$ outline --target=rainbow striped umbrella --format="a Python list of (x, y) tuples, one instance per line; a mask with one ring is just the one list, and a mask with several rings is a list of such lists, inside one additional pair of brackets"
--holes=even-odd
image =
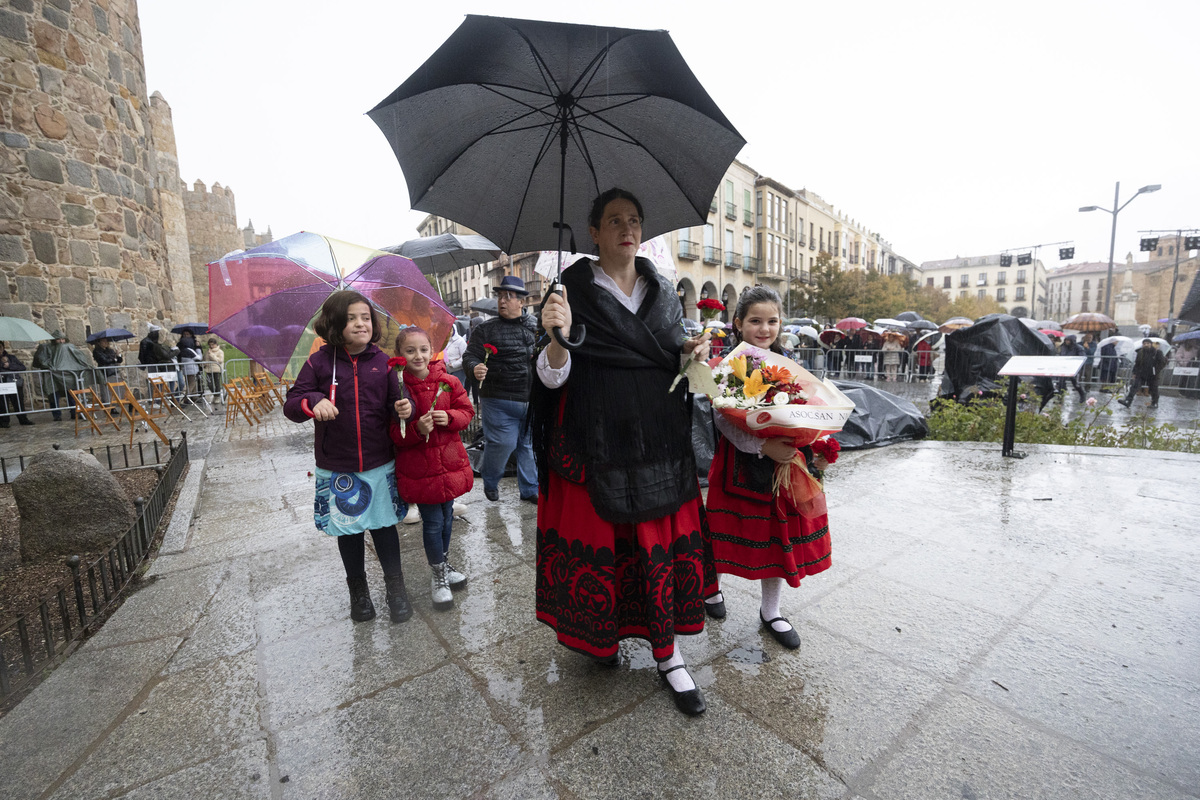
[(403, 326), (414, 325), (426, 329), (436, 350), (448, 340), (455, 318), (414, 263), (407, 258), (308, 232), (300, 232), (248, 250), (234, 253), (208, 265), (210, 329), (277, 376), (293, 376), (317, 343), (313, 323), (322, 303), (334, 291), (347, 288), (360, 292), (385, 317), (382, 347), (390, 349), (388, 342)]

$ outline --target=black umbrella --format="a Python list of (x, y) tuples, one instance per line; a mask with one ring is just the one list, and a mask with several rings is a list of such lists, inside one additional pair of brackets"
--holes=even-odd
[(171, 329), (171, 333), (180, 334), (186, 331), (190, 331), (194, 335), (203, 335), (209, 331), (209, 327), (207, 323), (201, 323), (196, 322), (192, 323), (183, 323), (175, 326)]
[(108, 339), (112, 341), (124, 340), (134, 338), (135, 334), (123, 328), (117, 328), (115, 329), (106, 329), (94, 332), (85, 338), (87, 343), (94, 343), (102, 339)]
[(895, 319), (907, 322), (912, 322), (919, 321), (923, 319), (921, 315), (914, 311), (905, 311), (895, 316)]
[(495, 316), (499, 316), (498, 305), (498, 300), (494, 297), (486, 297), (472, 303), (470, 309), (476, 311), (489, 314)]
[(501, 249), (483, 236), (445, 233), (437, 236), (414, 239), (395, 246), (382, 248), (385, 252), (389, 252), (409, 258), (427, 275), (436, 275), (481, 263), (492, 261), (499, 257)]
[(938, 324), (922, 319), (907, 321), (907, 327), (912, 330), (923, 331), (934, 331), (938, 330)]
[(469, 15), (451, 37), (402, 85), (368, 113), (388, 139), (406, 176), (412, 207), (459, 222), (489, 238), (508, 253), (562, 249), (564, 230), (583, 237), (587, 230), (586, 216), (593, 197), (614, 186), (636, 194), (649, 212), (643, 223), (643, 239), (705, 221), (711, 200), (727, 167), (745, 142), (702, 87), (665, 31), (647, 31)]

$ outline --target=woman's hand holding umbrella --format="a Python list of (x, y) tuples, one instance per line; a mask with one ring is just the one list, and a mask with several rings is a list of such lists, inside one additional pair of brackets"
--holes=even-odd
[[(541, 313), (541, 321), (544, 331), (552, 334), (557, 327), (570, 332), (572, 324), (572, 316), (566, 293), (566, 288), (562, 287), (562, 294), (552, 293), (548, 295)], [(566, 364), (568, 350), (561, 345), (557, 339), (552, 339), (547, 349), (547, 355), (549, 366), (553, 369), (559, 369)]]

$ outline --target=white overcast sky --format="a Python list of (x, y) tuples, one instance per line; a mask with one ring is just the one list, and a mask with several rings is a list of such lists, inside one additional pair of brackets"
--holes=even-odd
[[(667, 30), (699, 79), (748, 142), (739, 158), (754, 169), (797, 189), (807, 187), (889, 240), (899, 253), (919, 263), (1071, 239), (1078, 260), (1107, 261), (1111, 218), (1106, 212), (1078, 213), (1082, 205), (1112, 206), (1114, 183), (1120, 180), (1122, 203), (1143, 184), (1162, 184), (1162, 191), (1139, 197), (1118, 217), (1117, 261), (1138, 248), (1139, 229), (1200, 227), (1200, 94), (1197, 90), (1200, 5), (1196, 0), (943, 2), (695, 2), (581, 3), (481, 0), (140, 0), (148, 91), (161, 91), (172, 107), (183, 180), (221, 183), (234, 189), (240, 226), (248, 219), (279, 237), (303, 228), (372, 247), (413, 239), (421, 214), (410, 210), (405, 179), (381, 132), (364, 114), (407, 78), (470, 13)], [(1051, 247), (1038, 254), (1049, 267), (1059, 263)]]

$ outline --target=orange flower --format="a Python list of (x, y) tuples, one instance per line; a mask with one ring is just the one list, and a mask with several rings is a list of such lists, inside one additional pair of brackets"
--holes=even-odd
[(791, 380), (793, 376), (784, 366), (763, 365), (763, 375), (766, 380), (771, 383), (787, 382)]

